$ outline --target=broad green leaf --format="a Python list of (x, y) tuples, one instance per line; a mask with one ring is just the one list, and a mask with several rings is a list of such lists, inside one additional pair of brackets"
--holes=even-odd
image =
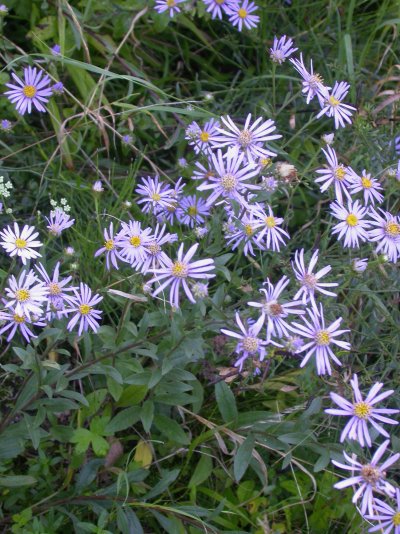
[(0, 476), (0, 487), (15, 488), (26, 486), (34, 485), (38, 481), (34, 477), (30, 476), (18, 475), (13, 476)]
[(219, 381), (215, 386), (215, 393), (218, 407), (222, 417), (225, 422), (232, 422), (236, 420), (238, 416), (238, 414), (234, 395), (229, 387), (224, 381)]
[(147, 385), (137, 385), (133, 384), (126, 387), (123, 391), (117, 404), (117, 406), (122, 407), (129, 407), (138, 404), (143, 400), (147, 393)]
[(189, 482), (188, 487), (190, 488), (195, 487), (199, 485), (206, 480), (210, 475), (213, 469), (212, 458), (207, 454), (202, 454), (202, 455), (197, 465)]
[(162, 434), (172, 441), (183, 445), (187, 445), (190, 441), (188, 437), (177, 422), (170, 418), (163, 415), (156, 415), (154, 418), (154, 424)]
[(252, 453), (254, 448), (254, 437), (250, 434), (245, 440), (239, 447), (234, 458), (234, 475), (237, 482), (239, 482), (243, 476), (247, 469), (249, 464), (252, 457)]
[(139, 406), (133, 406), (118, 413), (107, 425), (105, 429), (105, 435), (113, 435), (117, 432), (124, 430), (130, 427), (134, 424), (139, 420), (141, 411)]

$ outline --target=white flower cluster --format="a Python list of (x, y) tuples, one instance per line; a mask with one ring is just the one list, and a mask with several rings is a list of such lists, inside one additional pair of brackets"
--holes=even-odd
[(5, 182), (5, 180), (3, 176), (0, 176), (0, 197), (6, 198), (10, 197), (10, 192), (13, 188), (13, 186), (10, 180), (9, 180)]

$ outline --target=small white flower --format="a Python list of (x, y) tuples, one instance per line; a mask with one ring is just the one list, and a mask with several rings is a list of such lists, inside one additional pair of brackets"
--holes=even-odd
[(9, 255), (11, 257), (17, 256), (21, 258), (22, 263), (25, 265), (28, 259), (31, 259), (41, 257), (41, 255), (33, 249), (43, 246), (41, 242), (36, 240), (39, 233), (35, 231), (35, 227), (26, 225), (20, 230), (19, 225), (15, 222), (13, 231), (9, 226), (0, 232), (0, 237), (2, 240), (0, 244), (6, 251)]

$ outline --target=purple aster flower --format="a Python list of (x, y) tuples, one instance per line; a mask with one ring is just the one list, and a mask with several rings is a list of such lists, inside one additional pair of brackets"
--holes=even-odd
[(13, 72), (12, 76), (18, 85), (10, 83), (6, 84), (11, 90), (4, 93), (15, 106), (17, 111), (22, 115), (27, 112), (31, 114), (32, 108), (32, 104), (39, 112), (47, 112), (43, 104), (47, 104), (49, 99), (52, 95), (52, 89), (48, 86), (51, 82), (50, 77), (42, 71), (35, 69), (30, 66), (24, 69), (24, 82)]
[(178, 238), (177, 234), (165, 233), (166, 229), (164, 224), (161, 228), (158, 223), (154, 232), (154, 233), (151, 237), (151, 241), (145, 245), (148, 254), (142, 266), (141, 271), (143, 274), (147, 274), (152, 269), (168, 265), (169, 259), (167, 255), (162, 249), (163, 245), (175, 242)]
[(13, 127), (13, 125), (10, 121), (6, 119), (2, 119), (0, 122), (0, 130), (5, 131), (3, 132), (11, 131)]
[(339, 318), (326, 328), (322, 305), (321, 304), (319, 312), (315, 309), (307, 309), (310, 321), (303, 317), (304, 324), (295, 323), (291, 323), (292, 331), (302, 337), (310, 340), (298, 352), (308, 351), (299, 366), (303, 368), (314, 354), (315, 356), (318, 375), (327, 374), (331, 375), (331, 367), (329, 359), (331, 358), (337, 365), (341, 366), (341, 363), (330, 348), (332, 344), (336, 345), (343, 349), (348, 351), (351, 347), (350, 343), (334, 339), (338, 336), (350, 331), (348, 330), (337, 330), (343, 318)]
[(290, 61), (303, 79), (302, 85), (303, 85), (302, 93), (306, 96), (307, 105), (316, 95), (322, 108), (324, 103), (329, 96), (329, 91), (330, 87), (326, 87), (323, 83), (323, 79), (318, 73), (314, 72), (312, 59), (310, 63), (310, 71), (307, 70), (304, 64), (302, 53), (300, 56), (300, 60), (296, 59), (290, 59)]
[(115, 238), (114, 237), (113, 222), (111, 222), (108, 231), (106, 227), (104, 230), (104, 242), (103, 247), (99, 248), (95, 253), (94, 257), (97, 257), (104, 253), (106, 257), (106, 267), (109, 271), (111, 269), (111, 265), (118, 270), (119, 268), (118, 264), (118, 260), (125, 261), (120, 255), (116, 246)]
[(384, 493), (389, 496), (393, 496), (396, 492), (394, 486), (385, 480), (386, 473), (386, 469), (395, 463), (399, 459), (400, 454), (398, 453), (391, 456), (379, 466), (378, 463), (384, 454), (390, 442), (388, 439), (377, 449), (369, 464), (363, 464), (351, 457), (345, 452), (342, 453), (349, 464), (345, 464), (332, 460), (332, 463), (336, 466), (351, 472), (351, 476), (348, 478), (339, 482), (333, 486), (337, 489), (341, 489), (358, 484), (359, 486), (352, 499), (355, 505), (362, 495), (361, 510), (361, 514), (365, 515), (367, 510), (370, 515), (374, 515), (374, 492)]
[(257, 239), (256, 223), (252, 212), (246, 212), (239, 218), (235, 218), (235, 220), (231, 220), (226, 232), (225, 237), (227, 244), (233, 250), (239, 247), (240, 244), (244, 244), (243, 252), (246, 257), (249, 254), (254, 256), (255, 254), (253, 247), (254, 244), (259, 250), (263, 250), (263, 246)]
[(341, 221), (333, 227), (332, 232), (333, 235), (338, 234), (338, 239), (344, 239), (343, 247), (359, 248), (359, 244), (369, 240), (368, 230), (371, 225), (370, 221), (364, 219), (368, 214), (368, 208), (361, 206), (360, 202), (357, 200), (353, 202), (349, 200), (348, 203), (347, 208), (336, 202), (330, 205), (332, 215)]
[(42, 327), (46, 326), (46, 323), (38, 317), (34, 316), (31, 319), (25, 315), (16, 313), (14, 308), (11, 307), (6, 310), (0, 311), (0, 321), (3, 323), (0, 329), (0, 335), (8, 331), (7, 342), (10, 342), (13, 338), (18, 330), (23, 336), (28, 343), (29, 343), (31, 339), (37, 337), (28, 326), (38, 326)]
[(183, 181), (182, 183), (183, 178), (181, 176), (175, 183), (171, 193), (171, 197), (175, 200), (179, 200), (183, 193), (184, 189), (186, 185)]
[(196, 162), (195, 165), (198, 168), (193, 171), (192, 179), (195, 180), (209, 181), (211, 177), (215, 177), (216, 173), (216, 172), (212, 167), (209, 161), (208, 164), (208, 168), (204, 167), (200, 162)]
[(297, 354), (304, 345), (304, 340), (298, 336), (293, 335), (286, 337), (284, 344), (284, 348), (290, 353), (294, 355)]
[(229, 21), (233, 26), (237, 26), (239, 31), (242, 31), (243, 25), (248, 29), (252, 29), (258, 25), (260, 18), (258, 15), (252, 15), (258, 8), (255, 3), (248, 0), (243, 0), (243, 4), (232, 4), (227, 10), (227, 14), (230, 16)]
[(100, 193), (104, 191), (103, 185), (101, 180), (96, 180), (93, 185), (92, 187), (92, 191), (96, 193)]
[(260, 186), (262, 190), (263, 190), (270, 194), (274, 193), (278, 188), (279, 184), (279, 183), (272, 175), (268, 176), (262, 176), (261, 178), (261, 182)]
[(127, 134), (125, 135), (123, 135), (121, 139), (122, 139), (123, 144), (128, 145), (132, 144), (133, 138), (131, 135)]
[(178, 209), (177, 207), (176, 215), (178, 219), (181, 223), (193, 228), (197, 224), (203, 224), (210, 213), (210, 209), (206, 202), (201, 198), (197, 198), (196, 195), (193, 195), (182, 198), (180, 201)]
[(267, 249), (271, 249), (274, 251), (280, 251), (280, 245), (286, 246), (285, 240), (284, 238), (290, 239), (289, 234), (279, 226), (283, 223), (284, 219), (274, 216), (272, 209), (268, 204), (268, 213), (258, 204), (256, 204), (252, 211), (254, 218), (256, 230), (257, 229), (261, 228), (261, 230), (257, 235), (257, 241), (263, 245)]
[(352, 111), (357, 109), (342, 102), (343, 99), (347, 96), (350, 86), (347, 82), (336, 82), (331, 94), (326, 95), (325, 102), (321, 104), (322, 109), (316, 117), (319, 118), (325, 114), (329, 117), (334, 117), (335, 126), (336, 130), (340, 127), (345, 127), (345, 122), (351, 124)]
[(337, 297), (336, 293), (327, 290), (326, 287), (335, 287), (339, 285), (338, 283), (322, 283), (318, 281), (332, 270), (330, 264), (313, 274), (313, 270), (317, 263), (319, 251), (317, 250), (313, 253), (308, 267), (305, 266), (304, 257), (304, 249), (295, 251), (295, 260), (292, 264), (293, 271), (301, 287), (294, 297), (295, 300), (302, 298), (302, 303), (305, 304), (310, 300), (312, 305), (316, 308), (315, 292), (319, 292), (325, 295)]
[(368, 265), (368, 259), (364, 259), (356, 258), (352, 261), (352, 268), (355, 272), (360, 274), (366, 270)]
[(60, 236), (65, 229), (70, 228), (74, 224), (75, 220), (71, 219), (70, 215), (66, 213), (61, 208), (57, 208), (50, 212), (50, 216), (45, 218), (48, 223), (47, 228), (52, 235), (56, 236)]
[(225, 329), (221, 329), (221, 332), (226, 335), (238, 339), (239, 341), (236, 347), (235, 352), (240, 355), (239, 359), (235, 362), (234, 366), (239, 368), (241, 372), (246, 359), (250, 357), (252, 358), (257, 355), (260, 361), (264, 360), (266, 354), (266, 350), (265, 348), (268, 343), (258, 337), (261, 330), (264, 324), (264, 317), (262, 316), (253, 324), (246, 327), (244, 325), (240, 318), (239, 313), (236, 313), (236, 322), (241, 332), (239, 333)]
[(183, 242), (178, 251), (177, 259), (173, 261), (169, 258), (165, 266), (158, 269), (149, 270), (156, 275), (149, 281), (149, 284), (156, 283), (160, 284), (152, 294), (153, 297), (157, 295), (164, 290), (167, 286), (171, 286), (170, 291), (169, 300), (172, 307), (179, 308), (179, 291), (182, 284), (186, 295), (190, 302), (196, 303), (187, 282), (189, 278), (200, 279), (210, 279), (216, 275), (208, 273), (216, 268), (213, 259), (205, 259), (196, 261), (191, 263), (190, 261), (193, 257), (198, 247), (198, 244), (193, 245), (184, 256), (183, 249)]
[(371, 218), (370, 223), (377, 228), (375, 228), (369, 231), (369, 240), (378, 243), (376, 250), (377, 253), (381, 251), (388, 256), (389, 260), (395, 263), (400, 255), (400, 222), (399, 218), (379, 208), (379, 212), (372, 208), (369, 213)]
[(330, 395), (332, 401), (338, 405), (340, 409), (326, 409), (325, 412), (333, 415), (351, 417), (343, 430), (339, 442), (343, 442), (346, 438), (358, 441), (362, 447), (366, 446), (371, 447), (372, 443), (367, 423), (370, 423), (377, 431), (380, 434), (387, 438), (391, 437), (378, 422), (381, 422), (394, 425), (399, 423), (398, 422), (383, 415), (399, 413), (400, 410), (394, 409), (375, 408), (375, 404), (390, 396), (395, 390), (379, 393), (384, 384), (382, 383), (375, 383), (364, 401), (358, 384), (358, 377), (354, 373), (353, 380), (350, 381), (353, 391), (354, 402), (351, 402), (335, 393), (331, 392)]
[(183, 157), (178, 159), (178, 163), (179, 167), (181, 167), (183, 169), (187, 167), (188, 167), (188, 163), (187, 160)]
[(322, 183), (319, 190), (324, 193), (333, 183), (334, 185), (336, 198), (341, 203), (343, 203), (343, 193), (348, 199), (352, 199), (347, 187), (351, 186), (350, 174), (350, 170), (339, 163), (335, 151), (329, 146), (327, 146), (327, 150), (322, 149), (328, 162), (328, 168), (324, 169), (320, 169), (316, 171), (317, 173), (323, 175), (315, 180), (318, 183)]
[(180, 8), (177, 6), (185, 0), (156, 0), (156, 4), (155, 9), (158, 13), (162, 13), (168, 10), (169, 10), (169, 16), (172, 17), (174, 16), (174, 13), (180, 13)]
[(64, 302), (68, 302), (69, 297), (68, 293), (77, 289), (76, 287), (65, 287), (72, 281), (72, 276), (69, 276), (63, 279), (60, 279), (59, 271), (60, 267), (60, 262), (57, 262), (51, 278), (41, 263), (35, 266), (36, 269), (40, 275), (42, 280), (47, 288), (47, 310), (46, 317), (49, 321), (54, 314), (59, 319), (63, 316)]
[(142, 210), (145, 214), (153, 210), (154, 213), (160, 212), (160, 208), (166, 208), (173, 204), (173, 198), (172, 196), (173, 190), (156, 176), (153, 180), (152, 177), (142, 178), (142, 183), (136, 188), (135, 192), (143, 198), (138, 200), (136, 204), (145, 204)]
[(282, 302), (280, 296), (290, 281), (287, 276), (283, 276), (275, 286), (267, 279), (265, 283), (267, 289), (262, 288), (260, 292), (264, 294), (264, 298), (262, 302), (248, 302), (249, 306), (259, 308), (263, 317), (267, 324), (266, 339), (269, 343), (272, 335), (280, 338), (289, 336), (289, 330), (292, 330), (287, 321), (289, 314), (303, 315), (305, 313), (303, 309), (295, 308), (302, 305), (301, 301), (297, 300), (289, 302)]
[(25, 316), (31, 321), (31, 315), (40, 317), (43, 314), (42, 307), (47, 300), (48, 290), (44, 283), (38, 279), (33, 270), (23, 270), (18, 279), (12, 274), (8, 280), (8, 287), (4, 288), (8, 299), (5, 305), (8, 308), (13, 308), (16, 314), (20, 316)]
[(225, 128), (217, 128), (219, 135), (215, 137), (215, 141), (214, 145), (217, 147), (224, 147), (228, 146), (234, 154), (244, 153), (246, 156), (246, 161), (255, 166), (255, 160), (277, 155), (269, 149), (264, 147), (266, 142), (283, 137), (278, 134), (272, 134), (276, 129), (275, 122), (270, 119), (264, 122), (262, 117), (257, 118), (251, 126), (251, 114), (248, 114), (244, 125), (242, 129), (237, 126), (229, 116), (220, 118)]
[(7, 14), (8, 12), (9, 11), (7, 6), (3, 4), (1, 4), (0, 7), (0, 16), (3, 16)]
[(52, 87), (52, 89), (53, 93), (58, 94), (63, 94), (64, 90), (64, 86), (62, 82), (56, 82)]
[(84, 332), (87, 332), (89, 328), (96, 332), (100, 326), (98, 322), (101, 317), (102, 311), (93, 308), (104, 298), (97, 294), (92, 295), (92, 291), (87, 284), (81, 283), (80, 284), (79, 292), (77, 288), (74, 289), (74, 298), (69, 300), (70, 307), (65, 310), (66, 313), (74, 313), (67, 326), (67, 329), (71, 332), (79, 322), (78, 337)]
[(239, 0), (202, 0), (207, 7), (206, 11), (211, 13), (212, 20), (218, 17), (221, 21), (223, 13), (228, 14), (231, 8), (238, 3)]
[(284, 35), (278, 39), (275, 35), (272, 48), (270, 48), (270, 56), (273, 62), (281, 64), (291, 55), (299, 48), (293, 48), (293, 40)]
[(56, 56), (60, 55), (61, 51), (61, 46), (59, 44), (55, 44), (51, 49), (51, 51), (52, 55)]
[(400, 182), (400, 160), (398, 160), (398, 164), (396, 174), (395, 172), (395, 176), (398, 182), (399, 180)]
[(203, 129), (194, 121), (188, 128), (188, 132), (189, 132), (185, 138), (189, 140), (189, 145), (194, 147), (194, 150), (196, 154), (202, 153), (208, 155), (211, 151), (211, 149), (218, 135), (219, 121), (212, 119), (210, 121), (206, 122)]
[(384, 189), (382, 187), (376, 179), (372, 178), (370, 173), (368, 173), (364, 169), (361, 176), (357, 175), (353, 169), (349, 168), (349, 177), (351, 181), (350, 190), (351, 194), (353, 195), (361, 191), (363, 192), (364, 201), (365, 205), (378, 203), (382, 202), (384, 197), (379, 191)]
[(118, 249), (119, 256), (125, 261), (131, 264), (132, 267), (139, 270), (149, 254), (147, 247), (152, 241), (152, 237), (151, 235), (152, 229), (148, 227), (143, 230), (141, 227), (141, 223), (136, 221), (131, 221), (128, 223), (122, 223), (122, 227), (116, 236), (115, 243)]
[(36, 240), (38, 234), (33, 226), (24, 225), (21, 231), (19, 225), (14, 221), (14, 230), (9, 226), (1, 231), (0, 232), (0, 237), (2, 240), (0, 244), (11, 257), (18, 256), (25, 266), (28, 259), (35, 259), (42, 256), (38, 252), (33, 249), (43, 246), (41, 242)]
[(393, 508), (383, 501), (375, 497), (373, 506), (374, 510), (374, 515), (366, 515), (365, 518), (372, 521), (378, 521), (378, 524), (368, 530), (370, 533), (379, 531), (383, 534), (390, 534), (392, 531), (396, 534), (400, 534), (400, 489), (396, 487), (396, 507)]
[(211, 153), (211, 160), (216, 171), (216, 176), (210, 178), (208, 183), (204, 183), (196, 188), (200, 191), (213, 190), (207, 201), (207, 205), (212, 205), (221, 196), (226, 199), (232, 199), (242, 204), (246, 203), (242, 196), (246, 189), (259, 189), (258, 186), (243, 183), (258, 174), (258, 170), (249, 165), (242, 165), (245, 155), (244, 153), (238, 154), (227, 152), (225, 161), (220, 150), (218, 150), (217, 155)]

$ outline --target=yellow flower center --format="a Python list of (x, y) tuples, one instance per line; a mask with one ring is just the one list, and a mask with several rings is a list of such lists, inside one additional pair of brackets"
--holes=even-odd
[(19, 238), (18, 237), (15, 241), (15, 246), (19, 249), (24, 249), (27, 245), (27, 241), (23, 239)]
[(361, 183), (362, 181), (362, 185), (364, 188), (368, 188), (368, 189), (372, 187), (372, 182), (368, 177), (364, 176), (362, 176)]
[(57, 295), (61, 293), (61, 289), (58, 283), (51, 282), (53, 283), (50, 283), (48, 287), (49, 287), (49, 293), (52, 295)]
[(171, 8), (176, 6), (176, 4), (175, 0), (167, 0), (167, 2), (166, 2), (168, 7)]
[(260, 165), (264, 167), (270, 164), (272, 160), (270, 159), (272, 158), (261, 158), (260, 161)]
[(196, 216), (198, 213), (197, 207), (195, 206), (190, 206), (187, 211), (190, 216)]
[(400, 526), (400, 511), (394, 514), (392, 519), (394, 527), (395, 526)]
[[(251, 144), (252, 140), (252, 135), (250, 131), (246, 130), (245, 130), (241, 132), (238, 138), (238, 141), (240, 145), (244, 148)], [(240, 9), (239, 12), (241, 11)]]
[(187, 264), (184, 263), (179, 261), (177, 261), (173, 264), (172, 269), (172, 275), (178, 278), (186, 278), (188, 275), (188, 269)]
[(391, 237), (396, 237), (400, 235), (400, 225), (394, 222), (390, 222), (386, 224), (385, 229), (386, 234), (390, 236)]
[(23, 93), (25, 97), (30, 98), (34, 98), (37, 92), (37, 89), (32, 85), (26, 85), (23, 89)]
[(157, 193), (155, 193), (151, 195), (152, 200), (157, 202), (161, 200), (161, 195)]
[(92, 307), (87, 304), (83, 304), (79, 306), (79, 312), (82, 314), (80, 315), (85, 315), (89, 314), (92, 308)]
[(175, 212), (177, 208), (177, 204), (173, 203), (172, 204), (168, 204), (167, 208), (166, 206), (167, 211), (171, 213)]
[(334, 172), (335, 178), (340, 181), (343, 180), (346, 175), (346, 171), (342, 164), (341, 165), (337, 167)]
[(242, 342), (244, 350), (250, 353), (253, 353), (257, 351), (259, 343), (258, 339), (253, 337), (245, 337)]
[(228, 192), (232, 191), (236, 188), (237, 181), (234, 175), (231, 174), (227, 174), (221, 178), (221, 184), (224, 190)]
[(18, 315), (19, 314), (14, 314), (13, 317), (14, 322), (18, 323), (20, 324), (25, 322), (25, 320), (24, 316)]
[(376, 483), (381, 477), (382, 476), (380, 472), (377, 468), (369, 464), (364, 466), (361, 469), (361, 475), (367, 483), (368, 483), (374, 486)]
[(248, 236), (252, 236), (253, 234), (253, 227), (249, 224), (248, 224), (244, 226), (244, 230), (246, 235)]
[(20, 302), (24, 302), (30, 299), (30, 292), (26, 289), (18, 289), (15, 294), (16, 295), (16, 299)]
[(208, 141), (210, 136), (208, 135), (210, 134), (204, 131), (202, 131), (200, 135), (200, 139), (202, 142), (206, 142)]
[(340, 104), (340, 101), (334, 97), (332, 96), (330, 96), (328, 100), (329, 104), (335, 107), (336, 106)]
[(141, 238), (138, 236), (132, 236), (129, 241), (132, 246), (136, 248), (140, 246), (141, 244)]
[(241, 8), (238, 11), (238, 16), (243, 19), (247, 17), (247, 11), (245, 9)]
[(114, 249), (115, 248), (114, 243), (114, 241), (110, 239), (104, 242), (104, 247), (109, 251)]
[(152, 255), (156, 255), (161, 251), (161, 247), (159, 246), (157, 242), (152, 242), (148, 247), (149, 250)]
[(370, 416), (372, 412), (372, 408), (371, 407), (368, 403), (364, 402), (359, 402), (354, 405), (354, 413), (358, 418), (366, 420)]
[(329, 345), (330, 341), (330, 335), (328, 331), (326, 330), (322, 330), (318, 332), (315, 337), (316, 343), (321, 346), (325, 346)]
[(323, 83), (323, 78), (317, 73), (314, 74), (314, 75), (310, 77), (309, 83), (310, 87), (314, 88), (318, 87), (319, 84)]
[(220, 5), (221, 5), (226, 1), (224, 0), (215, 0), (216, 3)]
[(358, 223), (358, 217), (353, 214), (349, 214), (346, 219), (347, 224), (352, 227), (356, 226)]
[(276, 222), (274, 217), (272, 216), (267, 216), (265, 219), (265, 223), (268, 228), (274, 228), (276, 226)]

